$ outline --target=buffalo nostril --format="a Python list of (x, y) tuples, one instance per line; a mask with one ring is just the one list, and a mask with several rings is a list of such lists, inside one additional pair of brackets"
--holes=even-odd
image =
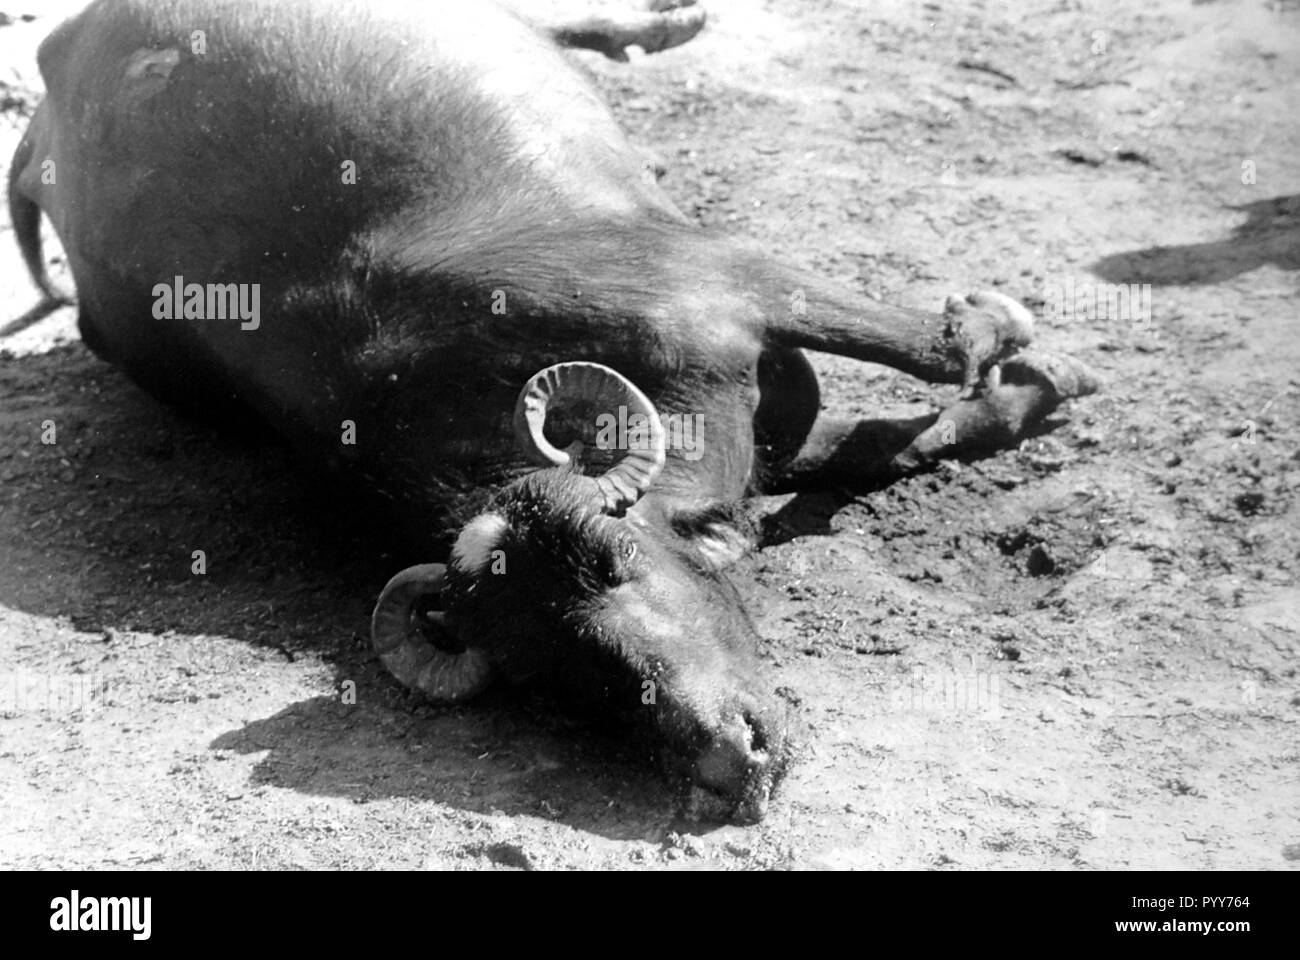
[(697, 781), (702, 785), (725, 796), (738, 797), (751, 788), (757, 774), (768, 766), (769, 758), (766, 748), (766, 738), (760, 725), (748, 717), (736, 717), (738, 721), (722, 731), (701, 753), (696, 762)]
[(756, 752), (767, 752), (769, 744), (769, 740), (766, 731), (766, 725), (749, 711), (742, 714), (743, 722), (750, 732), (750, 748)]

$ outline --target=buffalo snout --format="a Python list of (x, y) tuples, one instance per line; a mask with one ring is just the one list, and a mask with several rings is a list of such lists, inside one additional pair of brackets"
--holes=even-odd
[(705, 745), (694, 762), (693, 783), (718, 800), (710, 801), (706, 796), (696, 799), (706, 816), (710, 807), (726, 819), (740, 823), (756, 823), (764, 817), (771, 794), (784, 772), (786, 745), (786, 728), (783, 716), (774, 721), (747, 712), (733, 716)]

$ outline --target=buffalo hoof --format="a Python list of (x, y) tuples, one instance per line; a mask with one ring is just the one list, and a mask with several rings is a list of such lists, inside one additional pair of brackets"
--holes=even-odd
[(949, 296), (945, 304), (944, 315), (948, 325), (944, 334), (952, 340), (964, 366), (962, 398), (973, 397), (994, 364), (1014, 354), (1019, 348), (1027, 346), (1033, 338), (1034, 320), (1029, 310), (1012, 298), (996, 291), (982, 291), (965, 297)]

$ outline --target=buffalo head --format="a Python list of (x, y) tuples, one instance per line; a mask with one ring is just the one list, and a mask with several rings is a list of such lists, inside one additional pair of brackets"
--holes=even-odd
[[(442, 702), (468, 699), (498, 678), (514, 684), (540, 682), (576, 706), (642, 725), (652, 733), (670, 782), (691, 785), (704, 813), (752, 822), (763, 817), (771, 790), (783, 773), (787, 750), (784, 708), (759, 682), (756, 649), (759, 640), (732, 584), (712, 566), (690, 537), (677, 531), (670, 508), (644, 495), (665, 463), (665, 437), (652, 403), (624, 377), (598, 364), (572, 363), (549, 367), (531, 379), (520, 394), (515, 421), (520, 442), (543, 467), (504, 486), (460, 533), (448, 562), (404, 569), (387, 584), (373, 613), (372, 640), (385, 665), (402, 683)], [(642, 440), (598, 476), (586, 476), (578, 465), (586, 446), (580, 438), (561, 451), (546, 437), (548, 418), (590, 421), (592, 413), (623, 407), (643, 424)]]

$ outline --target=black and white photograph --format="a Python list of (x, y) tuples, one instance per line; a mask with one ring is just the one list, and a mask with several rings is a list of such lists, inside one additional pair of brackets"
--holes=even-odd
[[(0, 153), (8, 204), (0, 224), (0, 864), (5, 871), (1061, 871), (1298, 871), (1300, 853), (1300, 1), (1257, 0), (0, 0)], [(148, 930), (147, 912), (112, 913), (83, 884), (36, 918), (52, 930)], [(1186, 924), (1212, 924), (1200, 894), (1245, 896), (1209, 883), (1166, 905)]]

